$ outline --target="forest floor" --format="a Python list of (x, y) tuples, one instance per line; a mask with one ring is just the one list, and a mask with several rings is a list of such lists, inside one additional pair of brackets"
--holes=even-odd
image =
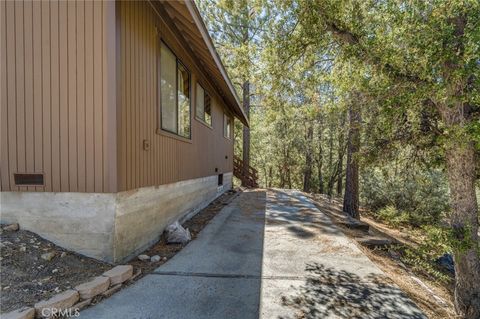
[[(444, 271), (444, 276), (450, 276), (450, 280), (445, 281), (439, 280), (428, 273), (420, 269), (402, 261), (402, 252), (408, 249), (415, 250), (422, 239), (417, 232), (411, 229), (396, 229), (371, 218), (362, 214), (361, 221), (369, 225), (369, 233), (356, 229), (348, 228), (345, 224), (345, 218), (340, 201), (321, 195), (315, 194), (311, 196), (320, 210), (331, 217), (335, 224), (342, 228), (343, 232), (355, 241), (361, 250), (405, 292), (429, 318), (459, 318), (455, 313), (453, 303), (453, 276)], [(372, 246), (366, 246), (359, 243), (366, 237), (385, 238), (391, 241), (390, 245)]]

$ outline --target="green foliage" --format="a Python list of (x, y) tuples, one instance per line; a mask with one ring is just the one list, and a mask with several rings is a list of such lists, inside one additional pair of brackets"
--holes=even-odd
[(432, 276), (434, 280), (445, 282), (450, 282), (453, 278), (438, 267), (435, 261), (438, 257), (443, 255), (444, 253), (452, 251), (450, 231), (446, 228), (438, 226), (422, 226), (421, 233), (422, 240), (417, 247), (406, 248), (403, 253), (401, 260), (412, 267), (416, 271)]
[(362, 175), (362, 187), (361, 196), (365, 205), (372, 209), (376, 216), (386, 222), (393, 225), (407, 225), (419, 227), (419, 226), (438, 223), (446, 214), (449, 210), (448, 203), (449, 202), (448, 191), (444, 174), (437, 169), (432, 169), (422, 168), (417, 165), (410, 166), (405, 163), (397, 162), (396, 165), (387, 165), (380, 167), (367, 168)]
[(397, 210), (394, 206), (390, 205), (387, 206), (382, 208), (378, 210), (376, 214), (377, 218), (378, 218), (387, 224), (397, 227), (403, 225), (408, 225), (412, 222), (410, 220), (412, 215), (405, 211), (401, 211)]

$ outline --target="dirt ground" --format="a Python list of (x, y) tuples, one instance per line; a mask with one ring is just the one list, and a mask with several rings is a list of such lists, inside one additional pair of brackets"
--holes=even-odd
[[(1, 293), (1, 312), (8, 312), (26, 305), (32, 306), (37, 302), (49, 298), (58, 293), (74, 287), (98, 275), (113, 267), (106, 263), (71, 252), (61, 248), (33, 233), (25, 230), (16, 231), (2, 231), (1, 238), (1, 267), (0, 271)], [(55, 254), (51, 260), (45, 260), (41, 256), (50, 253)]]
[[(91, 279), (112, 268), (113, 265), (80, 255), (57, 246), (35, 234), (26, 230), (2, 231), (0, 249), (1, 266), (0, 270), (1, 296), (0, 312), (5, 313), (26, 306), (32, 306), (37, 302), (49, 298), (58, 293), (74, 287)], [(159, 262), (143, 261), (134, 258), (128, 264), (134, 265), (134, 274), (141, 270), (141, 274), (124, 286), (127, 286), (155, 269), (170, 259), (186, 245), (178, 244), (167, 244), (164, 233), (158, 242), (142, 253), (151, 256), (158, 255), (162, 258)], [(238, 189), (229, 191), (218, 198), (192, 218), (184, 223), (183, 227), (188, 228), (194, 240), (199, 233), (218, 212), (232, 201), (242, 190)], [(47, 253), (54, 253), (54, 257), (50, 260), (45, 260), (41, 256)], [(102, 298), (96, 298), (92, 301), (92, 305), (98, 303)]]
[[(343, 223), (345, 220), (341, 205), (338, 201), (328, 199), (323, 196), (315, 195), (310, 196), (315, 202), (319, 209), (329, 215), (332, 219), (343, 231), (346, 235), (355, 240), (358, 247), (390, 278), (420, 307), (428, 317), (433, 319), (448, 318), (460, 318), (455, 313), (453, 303), (453, 285), (450, 283), (441, 283), (434, 280), (426, 274), (413, 270), (407, 265), (401, 262), (398, 255), (398, 247), (403, 245), (406, 247), (415, 247), (418, 243), (418, 237), (406, 230), (397, 230), (370, 218), (363, 217), (360, 219), (370, 225), (370, 230), (369, 235), (384, 237), (393, 240), (396, 249), (390, 249), (390, 247), (367, 247), (360, 244), (356, 241), (365, 236), (365, 233), (359, 230), (347, 228)], [(427, 288), (418, 283), (414, 278), (420, 279)]]

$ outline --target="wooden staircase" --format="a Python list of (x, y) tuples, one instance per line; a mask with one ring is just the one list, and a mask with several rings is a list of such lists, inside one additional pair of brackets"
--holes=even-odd
[(248, 166), (248, 168), (245, 172), (244, 167), (245, 167), (242, 159), (237, 156), (234, 156), (234, 170), (233, 172), (235, 177), (239, 178), (242, 182), (242, 184), (248, 187), (252, 187), (254, 188), (258, 187), (258, 173), (256, 169), (250, 166)]

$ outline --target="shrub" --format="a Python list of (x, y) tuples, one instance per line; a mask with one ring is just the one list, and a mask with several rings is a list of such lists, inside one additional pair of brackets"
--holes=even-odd
[(448, 188), (446, 182), (445, 177), (441, 171), (432, 169), (428, 170), (412, 169), (413, 170), (388, 167), (377, 168), (378, 167), (365, 170), (362, 175), (362, 182), (361, 197), (363, 204), (372, 210), (375, 215), (384, 221), (393, 225), (406, 224), (417, 227), (424, 225), (432, 225), (438, 222), (445, 214), (449, 209), (449, 205)]
[(410, 215), (406, 212), (402, 211), (398, 211), (394, 206), (390, 205), (380, 209), (377, 213), (377, 217), (384, 222), (390, 225), (397, 227), (401, 225), (405, 225), (410, 223)]

